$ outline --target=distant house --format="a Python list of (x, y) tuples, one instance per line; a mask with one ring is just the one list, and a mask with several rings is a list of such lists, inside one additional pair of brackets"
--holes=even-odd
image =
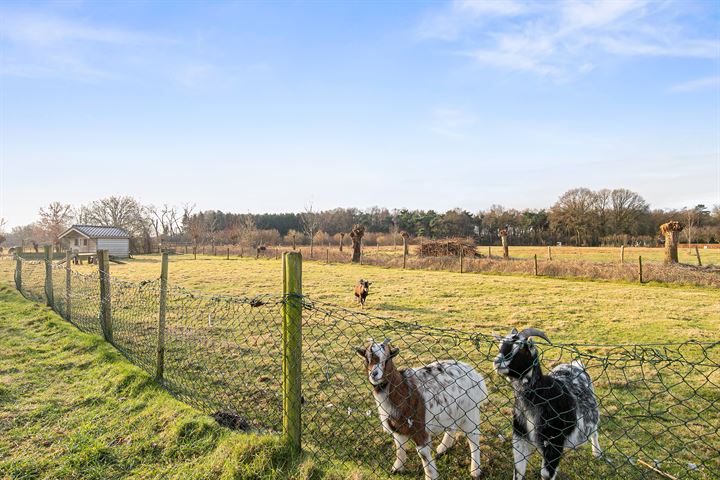
[(80, 253), (94, 253), (98, 250), (107, 249), (111, 256), (122, 258), (129, 257), (130, 234), (122, 228), (111, 226), (77, 225), (73, 225), (58, 237), (64, 247), (73, 252)]

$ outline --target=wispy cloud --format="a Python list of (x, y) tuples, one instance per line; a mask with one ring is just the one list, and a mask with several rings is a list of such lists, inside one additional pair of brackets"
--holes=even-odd
[(473, 2), (465, 0), (452, 2), (447, 8), (423, 19), (418, 30), (420, 38), (455, 43), (459, 53), (487, 66), (509, 70), (523, 71), (561, 79), (567, 79), (593, 69), (600, 55), (639, 56), (720, 59), (720, 42), (716, 37), (703, 38), (680, 22), (677, 5), (671, 2), (649, 2), (645, 0), (607, 1), (583, 1), (571, 0), (555, 3), (521, 4), (511, 1), (494, 2), (488, 1)]
[(689, 81), (672, 86), (669, 90), (669, 92), (674, 93), (693, 92), (694, 91), (707, 89), (711, 88), (720, 89), (720, 76), (711, 76), (709, 77), (701, 78)]
[(61, 44), (75, 42), (87, 42), (117, 45), (135, 45), (149, 43), (165, 43), (170, 41), (166, 38), (135, 31), (116, 28), (107, 26), (102, 27), (51, 16), (36, 14), (16, 14), (3, 12), (4, 21), (0, 23), (0, 37), (14, 43), (40, 47), (57, 46)]
[(33, 78), (48, 77), (72, 78), (77, 80), (90, 81), (114, 77), (123, 65), (122, 59), (135, 54), (139, 48), (173, 45), (174, 41), (169, 38), (130, 29), (125, 29), (107, 25), (97, 25), (43, 13), (0, 11), (3, 20), (0, 24), (0, 45), (4, 49), (5, 58), (0, 70), (0, 75), (7, 75)]
[(462, 109), (445, 107), (437, 107), (432, 112), (432, 124), (431, 131), (441, 136), (452, 139), (461, 139), (465, 137), (466, 130), (477, 122), (476, 116)]

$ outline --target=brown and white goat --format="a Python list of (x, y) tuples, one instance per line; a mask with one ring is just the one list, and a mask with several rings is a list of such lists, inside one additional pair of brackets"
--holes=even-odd
[(467, 438), (471, 456), (470, 471), (472, 478), (481, 476), (479, 436), (480, 405), (489, 398), (483, 377), (469, 365), (452, 360), (434, 362), (419, 368), (396, 369), (393, 359), (399, 352), (398, 348), (391, 347), (389, 338), (382, 343), (371, 342), (366, 348), (356, 348), (357, 354), (364, 358), (369, 381), (373, 387), (373, 392), (383, 429), (393, 436), (396, 449), (396, 458), (392, 468), (393, 473), (403, 471), (407, 458), (407, 450), (410, 439), (414, 443), (423, 465), (426, 480), (438, 479), (438, 472), (432, 454), (432, 436), (445, 433), (437, 450), (437, 455), (443, 455), (453, 444), (455, 431), (462, 431)]
[(365, 304), (366, 299), (369, 294), (369, 286), (373, 283), (363, 279), (360, 279), (356, 285), (355, 284), (354, 293), (356, 300), (361, 306), (363, 309)]

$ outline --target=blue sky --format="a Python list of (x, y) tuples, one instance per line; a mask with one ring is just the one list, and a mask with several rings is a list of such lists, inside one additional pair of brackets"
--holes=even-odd
[(112, 194), (128, 194), (152, 204), (196, 203), (198, 208), (237, 211), (298, 211), (311, 201), (316, 208), (385, 206), (445, 210), (459, 206), (474, 211), (496, 204), (518, 208), (548, 207), (569, 187), (626, 187), (639, 192), (656, 208), (720, 204), (720, 2), (618, 1), (614, 2), (232, 2), (3, 2), (0, 6), (0, 214), (12, 226), (34, 221), (38, 208), (56, 199), (77, 205)]

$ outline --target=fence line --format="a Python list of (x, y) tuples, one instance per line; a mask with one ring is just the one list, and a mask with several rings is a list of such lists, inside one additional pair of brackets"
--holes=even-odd
[[(283, 358), (287, 356), (287, 338), (284, 347), (283, 320), (292, 301), (300, 299), (302, 364), (302, 445), (305, 453), (321, 464), (368, 473), (368, 479), (388, 476), (394, 460), (392, 436), (383, 431), (363, 360), (356, 356), (355, 348), (368, 346), (368, 338), (390, 338), (400, 352), (393, 360), (399, 367), (416, 367), (440, 360), (455, 359), (468, 364), (483, 375), (489, 398), (480, 408), (480, 451), (484, 478), (508, 478), (514, 469), (512, 435), (513, 387), (492, 369), (499, 345), (492, 335), (414, 324), (340, 308), (287, 289), (282, 293), (245, 297), (206, 294), (171, 285), (166, 288), (163, 374), (160, 383), (180, 398), (234, 427), (272, 433), (283, 432), (283, 403), (296, 394), (283, 389)], [(588, 446), (564, 454), (559, 468), (566, 478), (647, 479), (664, 478), (712, 479), (720, 475), (720, 342), (689, 342), (657, 345), (537, 344), (540, 364), (546, 373), (558, 364), (581, 360), (594, 384), (600, 417), (598, 432), (604, 456), (598, 459), (591, 456)], [(160, 278), (142, 282), (127, 282), (110, 276), (113, 333), (112, 344), (128, 359), (155, 377), (161, 289)], [(83, 331), (102, 335), (100, 276), (72, 273), (68, 296), (65, 265), (52, 264), (53, 309)], [(19, 260), (20, 290), (27, 298), (44, 304), (45, 262)], [(442, 478), (465, 478), (471, 456), (463, 443), (436, 462)], [(422, 464), (412, 448), (405, 468), (421, 476)], [(529, 478), (537, 478), (540, 466), (538, 454), (530, 457)], [(421, 383), (420, 368), (412, 381), (421, 390), (431, 386)], [(68, 318), (67, 297), (72, 305)]]

